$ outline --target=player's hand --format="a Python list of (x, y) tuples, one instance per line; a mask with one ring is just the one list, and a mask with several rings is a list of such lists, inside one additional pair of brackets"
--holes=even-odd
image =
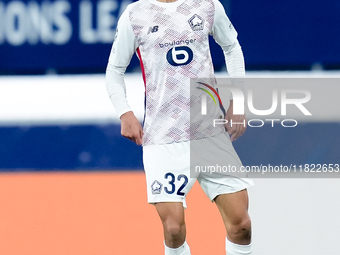
[(143, 130), (141, 125), (137, 118), (135, 116), (132, 111), (130, 111), (125, 113), (120, 117), (121, 121), (121, 132), (122, 136), (123, 136), (134, 142), (138, 145), (142, 145)]
[[(241, 136), (243, 135), (243, 134), (246, 130), (247, 125), (246, 116), (244, 115), (234, 115), (233, 112), (233, 100), (230, 100), (230, 105), (225, 117), (225, 119), (229, 122), (226, 124), (226, 128), (229, 134), (230, 136), (231, 134), (231, 140), (232, 142), (236, 140)], [(235, 123), (242, 123), (240, 124), (233, 124)], [(231, 122), (232, 120), (232, 124)]]

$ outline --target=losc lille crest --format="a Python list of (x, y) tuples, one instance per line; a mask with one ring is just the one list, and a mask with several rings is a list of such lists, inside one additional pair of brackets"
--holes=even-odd
[(159, 183), (156, 179), (151, 185), (152, 194), (160, 194), (162, 189), (162, 185), (163, 186), (160, 182)]
[(204, 26), (204, 19), (199, 16), (199, 15), (196, 14), (192, 16), (188, 21), (193, 31), (196, 31), (203, 30)]

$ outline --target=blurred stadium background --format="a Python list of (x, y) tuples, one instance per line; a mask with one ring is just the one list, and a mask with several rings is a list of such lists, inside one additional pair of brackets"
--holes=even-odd
[[(120, 136), (119, 121), (107, 95), (104, 74), (118, 18), (130, 0), (32, 1), (0, 0), (0, 255), (109, 254), (162, 254), (163, 246), (161, 225), (153, 208), (147, 204), (141, 153), (141, 148)], [(245, 58), (248, 75), (255, 77), (303, 77), (340, 78), (340, 4), (338, 0), (313, 1), (301, 0), (269, 1), (221, 0), (231, 20), (238, 31)], [(250, 210), (254, 226), (254, 254), (340, 254), (337, 238), (340, 221), (339, 179), (291, 179), (255, 179), (256, 185), (249, 190), (251, 201)], [(304, 122), (291, 132), (281, 127), (254, 129), (249, 128), (246, 134), (234, 144), (245, 165), (303, 163), (340, 163), (340, 118), (332, 118), (327, 121)], [(188, 197), (187, 221), (188, 225), (188, 238), (193, 254), (224, 254), (224, 229), (216, 208), (211, 204), (196, 184)], [(128, 98), (139, 119), (143, 117), (143, 86), (138, 60), (134, 56), (126, 76)], [(219, 77), (227, 76), (222, 52), (212, 39), (211, 47), (215, 68)]]

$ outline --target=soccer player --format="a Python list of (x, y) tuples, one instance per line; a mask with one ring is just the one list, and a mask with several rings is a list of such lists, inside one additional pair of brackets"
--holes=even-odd
[[(139, 145), (143, 145), (143, 159), (147, 184), (148, 203), (154, 204), (163, 225), (165, 251), (165, 255), (190, 255), (190, 249), (186, 241), (186, 227), (184, 219), (185, 197), (197, 179), (211, 201), (215, 202), (220, 212), (227, 231), (226, 250), (228, 255), (252, 254), (251, 233), (251, 223), (248, 213), (248, 199), (247, 188), (253, 185), (252, 181), (244, 176), (231, 176), (210, 177), (201, 173), (196, 177), (190, 176), (190, 144), (197, 142), (201, 148), (209, 148), (205, 154), (222, 160), (227, 164), (240, 167), (242, 164), (231, 143), (245, 132), (245, 124), (226, 125), (227, 133), (225, 127), (203, 130), (205, 125), (190, 127), (190, 79), (199, 78), (214, 79), (213, 63), (211, 59), (208, 38), (210, 34), (223, 49), (229, 74), (233, 78), (243, 77), (245, 73), (243, 53), (237, 39), (237, 33), (229, 20), (221, 3), (217, 0), (141, 0), (129, 5), (118, 21), (116, 36), (112, 48), (107, 68), (106, 77), (107, 89), (112, 102), (121, 120), (121, 134)], [(136, 53), (140, 61), (145, 87), (145, 119), (142, 127), (132, 111), (126, 99), (124, 76), (125, 71), (134, 53)], [(245, 120), (245, 115), (233, 115), (233, 100), (231, 100), (225, 118), (228, 122), (241, 123)], [(220, 108), (215, 114), (220, 117), (222, 113)]]

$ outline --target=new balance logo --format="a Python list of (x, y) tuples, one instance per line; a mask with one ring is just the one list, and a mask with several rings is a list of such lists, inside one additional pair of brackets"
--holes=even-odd
[(152, 26), (154, 27), (150, 27), (147, 34), (154, 33), (158, 31), (158, 27), (160, 26)]

